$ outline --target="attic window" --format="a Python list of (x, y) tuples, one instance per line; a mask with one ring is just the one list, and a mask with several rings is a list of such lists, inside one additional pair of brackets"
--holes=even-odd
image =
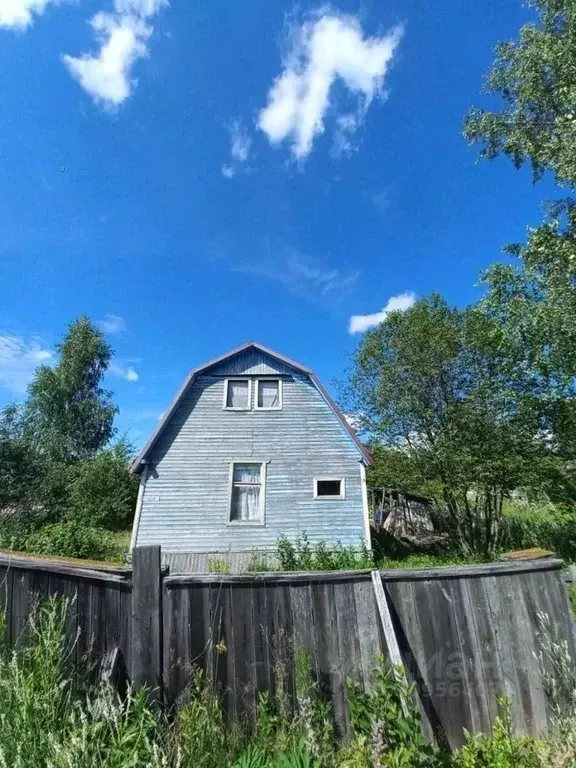
[(282, 383), (280, 379), (262, 379), (257, 381), (256, 402), (256, 409), (261, 410), (278, 410), (282, 408)]
[(345, 480), (341, 477), (318, 477), (314, 479), (314, 499), (345, 499)]
[(250, 407), (250, 402), (251, 388), (249, 379), (228, 379), (225, 383), (225, 395), (224, 408), (231, 410), (248, 410)]

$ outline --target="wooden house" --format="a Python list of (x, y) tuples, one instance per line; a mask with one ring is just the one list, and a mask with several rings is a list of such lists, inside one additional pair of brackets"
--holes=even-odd
[(352, 545), (370, 541), (365, 468), (373, 459), (312, 370), (252, 341), (191, 371), (156, 429), (131, 468), (141, 479), (131, 545), (161, 544), (165, 558), (175, 572), (207, 571), (212, 563), (225, 559), (232, 571), (244, 570), (254, 553), (274, 553), (279, 536), (293, 538), (305, 531), (311, 542)]

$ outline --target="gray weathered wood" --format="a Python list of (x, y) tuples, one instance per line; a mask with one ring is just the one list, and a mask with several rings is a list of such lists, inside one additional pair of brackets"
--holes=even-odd
[(404, 667), (403, 660), (400, 651), (390, 612), (379, 571), (372, 571), (372, 580), (375, 598), (382, 627), (388, 651), (388, 656), (391, 663), (395, 666)]
[(132, 681), (135, 688), (147, 686), (152, 700), (162, 698), (162, 605), (161, 560), (160, 547), (152, 546), (135, 548), (133, 552), (132, 631)]

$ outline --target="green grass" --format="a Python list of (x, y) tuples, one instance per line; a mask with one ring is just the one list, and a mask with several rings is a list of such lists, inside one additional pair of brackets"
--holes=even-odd
[[(375, 660), (372, 685), (367, 689), (347, 680), (351, 733), (347, 743), (336, 738), (332, 713), (311, 670), (309, 657), (304, 653), (298, 655), (295, 673), (296, 698), (292, 709), (282, 682), (283, 669), (273, 670), (277, 695), (260, 694), (253, 727), (241, 722), (233, 726), (226, 718), (219, 693), (197, 667), (191, 668), (187, 703), (178, 711), (169, 714), (149, 707), (146, 691), (129, 691), (123, 699), (109, 686), (88, 684), (74, 673), (70, 663), (73, 648), (66, 639), (67, 604), (53, 598), (33, 616), (15, 651), (2, 644), (3, 618), (0, 612), (0, 768), (551, 768), (572, 768), (576, 763), (576, 723), (573, 711), (563, 712), (558, 702), (573, 701), (574, 677), (563, 673), (563, 687), (551, 686), (550, 702), (557, 717), (546, 741), (516, 736), (511, 722), (515, 702), (500, 701), (500, 713), (491, 734), (465, 736), (465, 746), (451, 755), (424, 741), (413, 690), (401, 670), (388, 667), (381, 659)], [(538, 664), (546, 647), (551, 655), (544, 660), (547, 669), (568, 670), (570, 663), (563, 647), (543, 637)], [(560, 691), (568, 697), (554, 697), (553, 690)]]
[(480, 557), (453, 555), (436, 555), (412, 554), (405, 557), (399, 558), (382, 558), (377, 561), (377, 566), (379, 570), (396, 569), (423, 569), (450, 566), (472, 564), (479, 564), (488, 561)]

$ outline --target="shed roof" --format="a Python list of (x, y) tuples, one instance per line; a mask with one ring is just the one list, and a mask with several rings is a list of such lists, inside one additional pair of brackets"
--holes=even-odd
[(373, 464), (373, 458), (317, 377), (315, 373), (309, 368), (256, 342), (248, 342), (191, 370), (151, 436), (140, 453), (131, 465), (131, 472), (139, 472), (149, 456), (151, 451), (172, 417), (197, 376), (223, 361), (252, 349), (257, 350), (283, 363), (308, 376), (316, 388), (339, 420), (359, 451), (365, 463), (369, 465)]

